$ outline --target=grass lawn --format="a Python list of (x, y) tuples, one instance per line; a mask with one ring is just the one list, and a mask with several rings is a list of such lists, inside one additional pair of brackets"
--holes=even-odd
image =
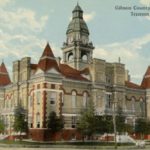
[[(72, 146), (70, 145), (75, 146), (112, 146), (115, 144), (112, 142), (89, 142), (85, 141), (87, 142), (70, 141), (66, 142), (66, 141), (46, 142), (30, 141), (20, 141), (6, 140), (2, 140), (1, 142), (0, 140), (0, 144), (7, 144), (5, 145), (9, 144), (14, 145), (12, 144), (25, 145), (36, 145), (34, 146), (39, 145), (66, 145), (70, 146), (68, 145)], [(118, 146), (128, 146), (133, 145), (135, 144), (129, 143), (118, 143)]]

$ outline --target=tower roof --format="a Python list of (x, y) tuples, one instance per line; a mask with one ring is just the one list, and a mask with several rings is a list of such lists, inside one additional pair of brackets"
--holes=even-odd
[(68, 26), (67, 32), (66, 33), (68, 34), (73, 32), (77, 32), (84, 33), (89, 35), (89, 31), (87, 26), (83, 18), (83, 12), (80, 6), (77, 4), (72, 12), (72, 19)]
[(56, 61), (56, 58), (55, 58), (51, 48), (48, 42), (47, 44), (40, 59), (38, 64), (38, 68), (42, 69), (43, 71), (47, 71), (48, 69), (55, 68), (58, 72), (59, 70), (59, 69), (58, 65)]
[(8, 74), (6, 67), (4, 63), (3, 61), (0, 67), (0, 73), (4, 73)]
[(146, 89), (150, 88), (150, 66), (148, 66), (148, 67), (142, 81), (141, 86)]
[(41, 58), (46, 57), (50, 57), (54, 58), (54, 55), (50, 46), (48, 42), (45, 48), (41, 57)]
[(0, 66), (0, 86), (4, 86), (10, 84), (11, 82), (8, 72), (4, 63), (3, 61), (2, 64)]
[(79, 11), (83, 12), (83, 11), (79, 5), (78, 2), (73, 11), (74, 12)]

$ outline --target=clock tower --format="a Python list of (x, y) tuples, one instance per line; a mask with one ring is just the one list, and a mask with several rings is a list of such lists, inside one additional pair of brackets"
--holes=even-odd
[(72, 19), (68, 26), (66, 33), (66, 43), (65, 41), (62, 48), (63, 54), (63, 62), (74, 68), (78, 70), (81, 70), (87, 67), (92, 61), (93, 50), (94, 48), (92, 42), (89, 42), (89, 31), (87, 26), (83, 18), (83, 11), (79, 5), (77, 4), (73, 11), (72, 12)]

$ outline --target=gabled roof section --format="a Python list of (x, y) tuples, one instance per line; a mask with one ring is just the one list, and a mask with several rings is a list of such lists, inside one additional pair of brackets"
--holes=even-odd
[(129, 81), (125, 81), (125, 86), (129, 88), (136, 89), (144, 89), (139, 85)]
[(148, 66), (148, 67), (142, 81), (141, 86), (146, 89), (150, 88), (150, 66)]
[(0, 67), (0, 73), (4, 73), (8, 74), (6, 67), (4, 63), (3, 61)]
[(88, 81), (88, 79), (84, 78), (81, 74), (81, 72), (71, 67), (66, 64), (60, 64), (60, 70), (63, 75), (67, 78), (77, 80)]
[(56, 69), (59, 73), (59, 68), (55, 57), (54, 56), (54, 55), (50, 46), (48, 42), (41, 57), (38, 64), (38, 68), (42, 69), (44, 72), (52, 68)]
[(2, 64), (0, 66), (0, 86), (4, 86), (10, 84), (11, 82), (8, 72), (4, 63), (2, 61)]
[(44, 57), (50, 57), (55, 58), (51, 48), (49, 44), (48, 42), (45, 48), (41, 57), (41, 58)]

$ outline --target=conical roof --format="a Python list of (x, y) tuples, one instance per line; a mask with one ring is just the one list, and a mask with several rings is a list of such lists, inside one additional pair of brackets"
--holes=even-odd
[(40, 59), (38, 64), (38, 68), (42, 69), (44, 72), (48, 70), (48, 69), (55, 68), (58, 72), (59, 70), (59, 68), (55, 57), (54, 56), (54, 55), (50, 46), (48, 42), (47, 44)]
[(0, 86), (4, 86), (10, 84), (11, 82), (8, 72), (4, 63), (3, 61), (2, 64), (0, 66)]
[(50, 57), (54, 58), (54, 55), (50, 46), (48, 42), (45, 48), (41, 57), (41, 58), (46, 57)]
[(78, 11), (83, 12), (83, 11), (79, 5), (78, 2), (73, 11), (74, 12)]
[(3, 61), (0, 67), (0, 73), (4, 73), (8, 74), (6, 67), (4, 63)]

